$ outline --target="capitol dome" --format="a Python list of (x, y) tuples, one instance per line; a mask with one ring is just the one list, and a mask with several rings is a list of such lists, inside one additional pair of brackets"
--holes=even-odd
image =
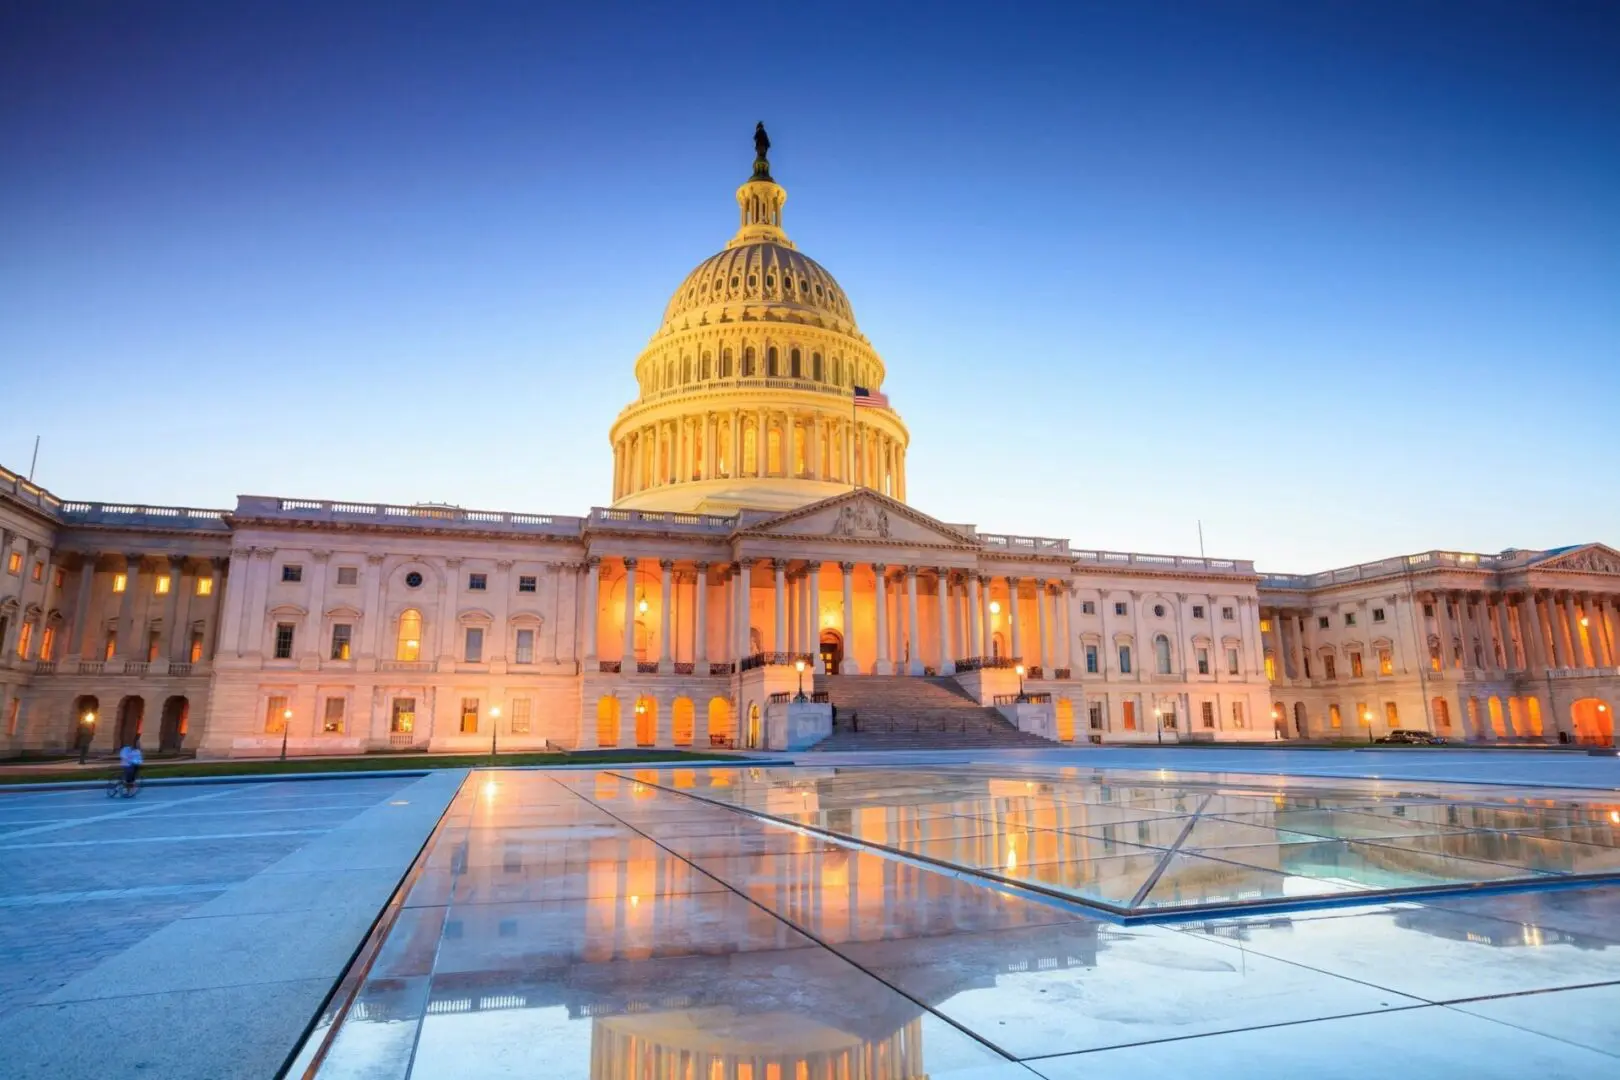
[(798, 251), (781, 226), (786, 191), (771, 178), (763, 129), (759, 130), (753, 175), (736, 191), (740, 224), (729, 244), (691, 270), (671, 297), (660, 326), (634, 366), (639, 395), (616, 419), (610, 438), (615, 455), (614, 505), (627, 508), (728, 513), (740, 508), (789, 509), (862, 485), (903, 500), (908, 433), (881, 393), (885, 365), (859, 330), (847, 295), (825, 267)]

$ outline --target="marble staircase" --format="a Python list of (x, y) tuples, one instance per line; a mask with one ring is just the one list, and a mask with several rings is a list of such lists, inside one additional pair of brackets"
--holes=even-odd
[(1020, 731), (992, 708), (981, 706), (950, 678), (864, 675), (829, 675), (816, 678), (815, 689), (826, 691), (836, 712), (831, 736), (815, 746), (814, 750), (950, 749), (1051, 746), (1056, 744), (1039, 736)]

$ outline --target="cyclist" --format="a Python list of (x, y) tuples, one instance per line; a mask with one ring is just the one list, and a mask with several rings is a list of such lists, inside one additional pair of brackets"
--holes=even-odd
[(126, 791), (133, 792), (138, 776), (139, 771), (144, 762), (143, 753), (137, 744), (130, 744), (120, 749), (120, 760), (122, 768), (122, 781)]

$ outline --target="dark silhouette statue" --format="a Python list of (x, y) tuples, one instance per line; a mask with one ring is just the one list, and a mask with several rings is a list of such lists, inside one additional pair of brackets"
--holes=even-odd
[(771, 144), (763, 123), (758, 121), (754, 134), (754, 142), (757, 160), (765, 160)]

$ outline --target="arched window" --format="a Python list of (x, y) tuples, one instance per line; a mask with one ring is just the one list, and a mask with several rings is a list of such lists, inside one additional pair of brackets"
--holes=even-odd
[(1163, 635), (1158, 635), (1154, 641), (1156, 666), (1158, 674), (1171, 674), (1171, 654), (1169, 640)]
[(768, 347), (766, 361), (766, 375), (773, 378), (779, 374), (779, 366), (778, 351), (776, 347)]
[(683, 357), (681, 379), (682, 384), (690, 383), (692, 375), (692, 362), (690, 357)]
[(721, 354), (719, 374), (719, 378), (725, 379), (732, 377), (733, 370), (733, 357), (732, 350), (728, 348), (722, 350)]
[(663, 386), (667, 388), (674, 385), (675, 377), (675, 364), (673, 359), (666, 361)]
[(712, 376), (712, 353), (703, 352), (701, 362), (700, 379), (704, 381), (710, 380)]
[(832, 381), (834, 385), (843, 385), (843, 367), (841, 357), (835, 357), (832, 362)]
[(743, 354), (742, 377), (753, 377), (756, 373), (756, 356), (754, 347), (745, 347)]
[(811, 368), (811, 378), (817, 382), (822, 382), (824, 378), (823, 360), (820, 352), (812, 353)]
[(790, 375), (794, 378), (803, 378), (801, 355), (799, 348), (793, 348), (790, 353)]
[(416, 662), (420, 657), (422, 630), (422, 615), (417, 611), (411, 608), (400, 615), (396, 649), (396, 660)]

